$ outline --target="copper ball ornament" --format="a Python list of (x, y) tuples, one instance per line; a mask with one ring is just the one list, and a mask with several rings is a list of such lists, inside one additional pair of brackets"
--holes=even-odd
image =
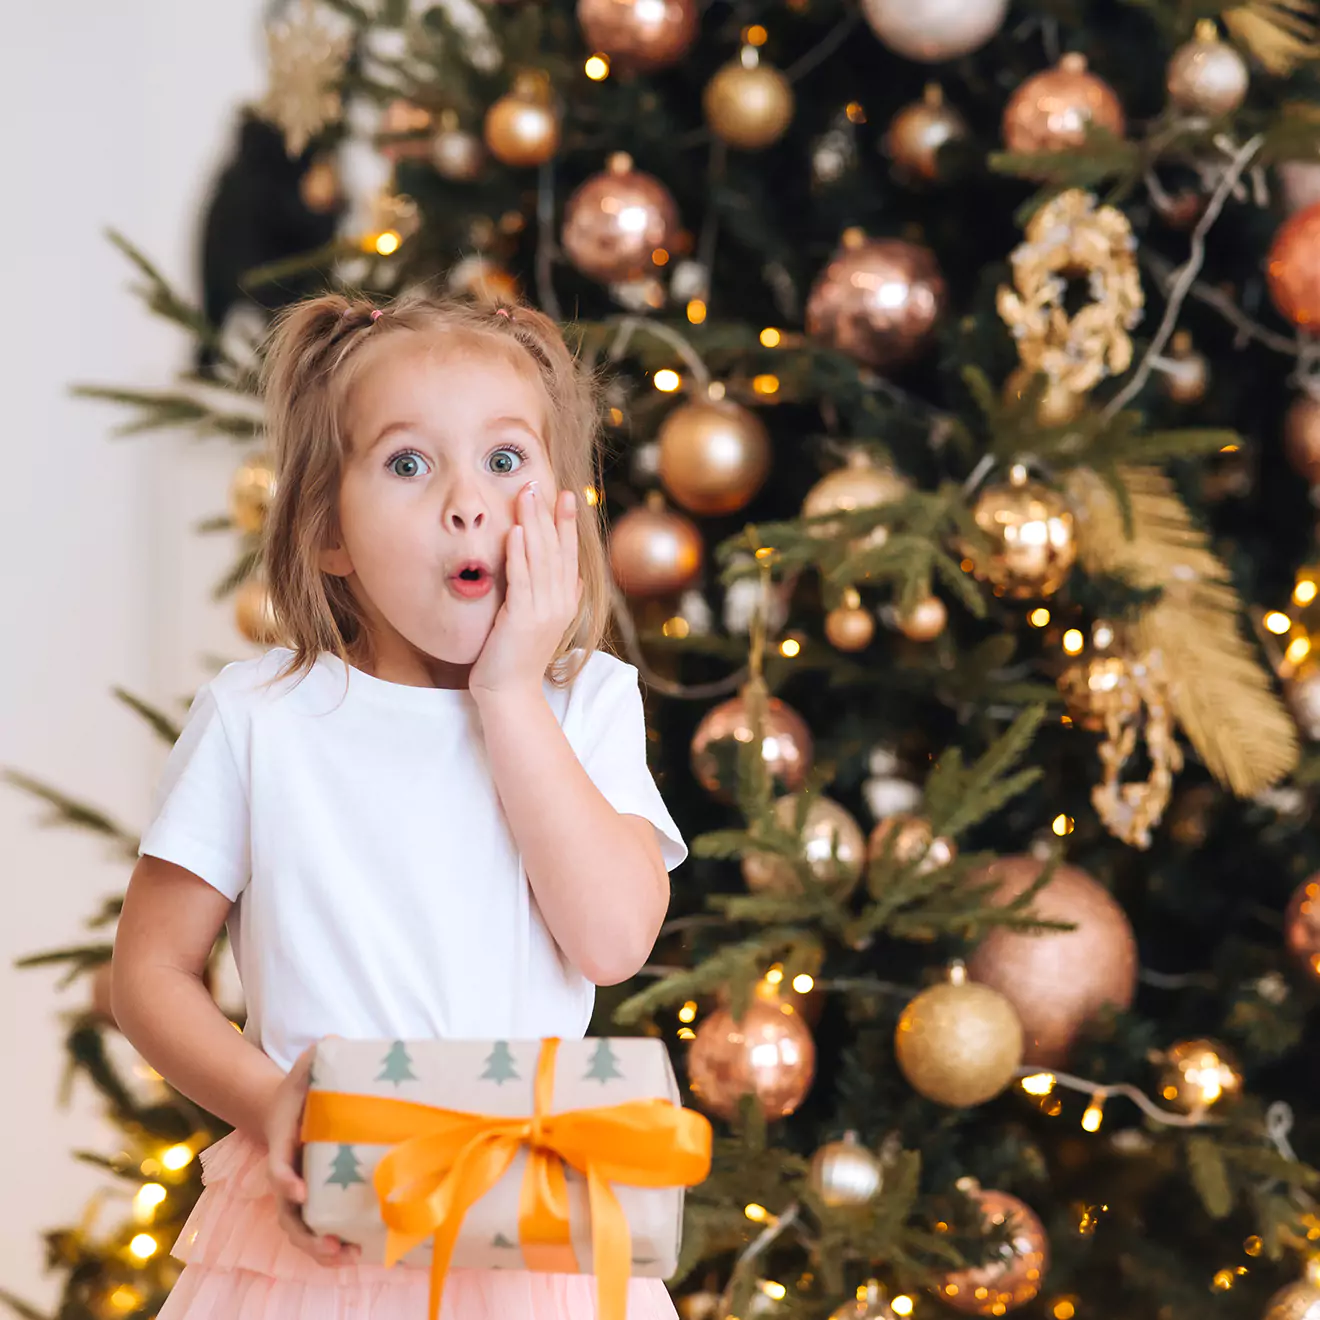
[(1000, 1094), (1013, 1080), (1022, 1059), (1024, 1044), (1021, 1022), (1008, 998), (992, 988), (957, 978), (925, 990), (904, 1008), (895, 1031), (895, 1054), (901, 1070), (913, 1089), (931, 1101), (961, 1109), (981, 1104)]
[(1063, 495), (1042, 483), (1028, 479), (1022, 470), (1016, 468), (1009, 482), (985, 487), (972, 507), (973, 519), (991, 543), (988, 556), (969, 546), (968, 551), (978, 575), (1008, 596), (1020, 599), (1050, 596), (1064, 584), (1078, 554), (1077, 533), (1074, 516)]
[(1175, 51), (1167, 68), (1166, 85), (1171, 101), (1182, 109), (1194, 113), (1217, 117), (1228, 115), (1241, 105), (1248, 91), (1249, 73), (1246, 61), (1234, 46), (1221, 40), (1213, 19), (1198, 23), (1194, 37)]
[(877, 627), (873, 613), (860, 605), (860, 597), (852, 590), (844, 603), (830, 610), (824, 618), (824, 632), (829, 643), (838, 650), (847, 653), (854, 653), (865, 649), (873, 639)]
[(1320, 484), (1320, 399), (1302, 393), (1290, 404), (1284, 419), (1283, 434), (1285, 456), (1293, 470), (1311, 485)]
[[(1138, 967), (1136, 941), (1125, 911), (1106, 890), (1082, 869), (1064, 864), (1055, 869), (1050, 881), (1031, 902), (1031, 912), (1045, 921), (1068, 923), (1075, 929), (1028, 935), (1000, 927), (989, 932), (968, 961), (968, 976), (1003, 993), (1016, 1009), (1025, 1034), (1024, 1064), (1047, 1069), (1063, 1065), (1078, 1034), (1108, 1009), (1126, 1010), (1135, 996)], [(1039, 876), (1045, 863), (1026, 855), (999, 858), (971, 882), (995, 884), (994, 901), (1005, 904), (1025, 891)]]
[(883, 1169), (877, 1156), (859, 1141), (856, 1133), (849, 1131), (839, 1140), (829, 1142), (818, 1149), (812, 1159), (808, 1176), (809, 1185), (826, 1207), (837, 1208), (867, 1205), (879, 1192), (883, 1183)]
[(737, 1114), (742, 1097), (752, 1093), (764, 1116), (771, 1121), (791, 1115), (801, 1104), (814, 1081), (815, 1047), (811, 1032), (799, 1014), (791, 1006), (769, 997), (754, 997), (738, 1022), (727, 1008), (718, 1008), (698, 1024), (688, 1054), (688, 1072), (692, 1090), (700, 1105), (711, 1114), (729, 1121)]
[[(798, 794), (789, 794), (776, 799), (773, 810), (777, 825), (785, 831), (798, 833), (801, 857), (807, 864), (816, 883), (841, 902), (847, 899), (860, 879), (866, 862), (866, 839), (860, 827), (846, 809), (833, 800), (818, 794), (812, 795), (806, 807), (805, 818), (799, 831), (796, 822), (802, 799)], [(753, 852), (743, 856), (742, 867), (743, 878), (751, 892), (795, 897), (803, 892), (797, 873), (790, 862), (774, 854)]]
[(707, 85), (703, 94), (703, 107), (707, 121), (717, 137), (737, 149), (751, 151), (764, 149), (782, 137), (792, 119), (795, 102), (791, 85), (780, 70), (759, 61), (755, 47), (745, 47), (740, 58), (730, 61), (718, 70)]
[(1303, 882), (1293, 894), (1285, 914), (1284, 925), (1284, 944), (1289, 955), (1312, 977), (1320, 978), (1320, 875), (1316, 875)]
[(696, 0), (578, 0), (577, 15), (585, 45), (591, 50), (603, 53), (621, 69), (652, 71), (677, 63), (692, 46), (699, 27), (700, 13)]
[(1272, 299), (1282, 316), (1303, 329), (1320, 322), (1320, 203), (1316, 203), (1297, 212), (1284, 221), (1275, 236), (1266, 260), (1267, 282)]
[(547, 81), (539, 75), (519, 75), (512, 90), (493, 103), (487, 111), (484, 124), (484, 140), (492, 155), (503, 164), (515, 168), (527, 168), (541, 165), (553, 157), (559, 146), (560, 138), (559, 119)]
[(659, 477), (673, 500), (691, 512), (704, 515), (730, 514), (744, 507), (761, 488), (769, 471), (771, 459), (770, 439), (764, 425), (753, 412), (731, 401), (711, 399), (683, 404), (667, 416), (659, 431)]
[(848, 231), (838, 252), (818, 277), (810, 293), (806, 311), (807, 333), (867, 366), (882, 370), (900, 367), (918, 356), (929, 344), (947, 301), (946, 285), (933, 252), (924, 246), (898, 239), (867, 239), (859, 230)]
[(267, 585), (261, 575), (252, 575), (239, 585), (234, 596), (235, 621), (239, 632), (249, 642), (260, 645), (270, 645), (278, 640), (279, 632), (278, 622)]
[(1064, 56), (1054, 68), (1043, 71), (1025, 80), (1014, 93), (1006, 106), (1003, 122), (1003, 137), (1008, 150), (1015, 153), (1059, 152), (1083, 145), (1091, 127), (1107, 129), (1118, 138), (1125, 133), (1125, 115), (1117, 96), (1107, 83), (1088, 71), (1085, 57), (1072, 52)]
[(972, 1194), (984, 1221), (996, 1229), (1008, 1226), (1008, 1240), (1003, 1244), (1001, 1256), (985, 1264), (947, 1274), (936, 1288), (936, 1294), (945, 1305), (963, 1314), (999, 1316), (1032, 1300), (1039, 1293), (1049, 1266), (1049, 1240), (1040, 1219), (1025, 1203), (1010, 1194), (993, 1190), (978, 1190)]
[(256, 534), (262, 531), (275, 491), (275, 474), (269, 457), (264, 454), (254, 454), (245, 459), (235, 473), (230, 485), (229, 502), (230, 517), (237, 529), (246, 534)]
[[(743, 693), (711, 709), (700, 722), (692, 740), (691, 758), (694, 775), (707, 791), (718, 798), (731, 801), (735, 795), (735, 772), (738, 745), (751, 743), (756, 738), (751, 696)], [(811, 731), (799, 714), (778, 698), (767, 697), (761, 731), (761, 755), (765, 769), (777, 787), (792, 793), (802, 788), (815, 755)]]
[(470, 182), (479, 175), (484, 164), (485, 152), (481, 139), (461, 128), (456, 114), (449, 110), (442, 115), (440, 129), (432, 140), (430, 156), (433, 166), (442, 177), (453, 182)]
[(570, 197), (565, 208), (562, 243), (568, 258), (579, 271), (603, 283), (612, 283), (640, 276), (650, 267), (654, 250), (671, 246), (679, 228), (677, 206), (668, 190), (658, 180), (633, 168), (633, 162), (625, 152), (611, 155), (606, 170), (588, 179)]
[(666, 508), (660, 500), (651, 499), (622, 515), (613, 525), (609, 538), (610, 560), (615, 580), (625, 595), (636, 598), (663, 596), (678, 593), (691, 585), (698, 578), (704, 559), (704, 545), (699, 530), (686, 516)]
[(1164, 1102), (1184, 1113), (1202, 1113), (1212, 1108), (1223, 1108), (1241, 1096), (1244, 1078), (1232, 1051), (1214, 1040), (1197, 1038), (1178, 1042), (1164, 1051), (1158, 1092)]
[(893, 160), (904, 172), (928, 180), (937, 179), (939, 172), (939, 154), (942, 148), (967, 136), (968, 126), (956, 109), (946, 103), (941, 88), (935, 83), (926, 88), (923, 98), (899, 111), (891, 122), (886, 137), (886, 147)]
[(947, 624), (947, 607), (939, 597), (932, 595), (922, 599), (908, 611), (899, 611), (896, 620), (899, 631), (910, 640), (921, 642), (932, 641), (942, 634)]
[(1003, 24), (1007, 10), (1007, 0), (863, 0), (862, 9), (867, 22), (883, 44), (896, 53), (912, 60), (929, 63), (948, 61), (977, 50), (992, 38)]

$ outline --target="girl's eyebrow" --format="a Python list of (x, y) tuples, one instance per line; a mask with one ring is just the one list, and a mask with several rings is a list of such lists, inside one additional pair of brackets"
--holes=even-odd
[(523, 430), (534, 438), (540, 440), (539, 432), (523, 417), (511, 415), (489, 419), (486, 425), (487, 431), (492, 431), (506, 429), (511, 427)]

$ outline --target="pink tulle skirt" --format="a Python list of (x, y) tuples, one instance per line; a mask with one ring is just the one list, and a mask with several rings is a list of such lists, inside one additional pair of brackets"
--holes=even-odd
[[(157, 1320), (428, 1320), (428, 1270), (412, 1267), (359, 1264), (343, 1268), (325, 1268), (291, 1244), (279, 1224), (266, 1173), (266, 1151), (237, 1131), (202, 1153), (205, 1189), (172, 1251), (186, 1265)], [(447, 1275), (441, 1320), (595, 1320), (595, 1280), (589, 1276), (455, 1269)], [(675, 1320), (676, 1314), (663, 1280), (635, 1278), (630, 1284), (628, 1320)]]

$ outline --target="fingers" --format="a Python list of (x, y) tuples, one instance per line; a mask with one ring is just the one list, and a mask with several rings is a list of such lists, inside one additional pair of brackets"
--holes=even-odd
[(557, 503), (556, 520), (560, 552), (561, 579), (564, 598), (575, 611), (580, 593), (580, 583), (578, 562), (577, 497), (571, 489), (561, 492)]
[(526, 528), (518, 522), (509, 531), (506, 544), (506, 607), (515, 611), (531, 610), (532, 605), (532, 587), (530, 578)]
[(326, 1267), (338, 1267), (356, 1263), (360, 1258), (360, 1248), (355, 1244), (348, 1244), (331, 1235), (317, 1235), (308, 1228), (295, 1208), (281, 1200), (277, 1208), (279, 1222), (292, 1244)]

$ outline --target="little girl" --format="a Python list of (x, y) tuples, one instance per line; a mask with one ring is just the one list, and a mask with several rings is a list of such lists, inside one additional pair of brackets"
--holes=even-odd
[[(172, 1085), (236, 1129), (203, 1155), (206, 1188), (174, 1250), (186, 1266), (159, 1320), (419, 1320), (427, 1313), (428, 1271), (360, 1262), (356, 1248), (311, 1234), (303, 1223), (297, 1137), (315, 1042), (328, 1035), (373, 1039), (582, 1037), (598, 986), (629, 978), (647, 959), (668, 905), (668, 874), (687, 850), (648, 773), (637, 671), (601, 650), (609, 576), (597, 510), (578, 494), (595, 484), (596, 411), (590, 385), (550, 320), (526, 307), (468, 307), (413, 294), (384, 309), (330, 295), (296, 305), (277, 326), (266, 361), (267, 423), (277, 482), (264, 548), (267, 582), (287, 647), (227, 667), (199, 693), (165, 773), (119, 923), (113, 966), (114, 1013), (123, 1033)], [(594, 1280), (580, 1276), (453, 1270), (444, 1294), (445, 1320), (587, 1320), (595, 1314)], [(212, 1001), (200, 977), (220, 927), (228, 922), (249, 1014), (241, 1037)], [(629, 1320), (671, 1320), (675, 1313), (661, 1280), (631, 1282)]]

